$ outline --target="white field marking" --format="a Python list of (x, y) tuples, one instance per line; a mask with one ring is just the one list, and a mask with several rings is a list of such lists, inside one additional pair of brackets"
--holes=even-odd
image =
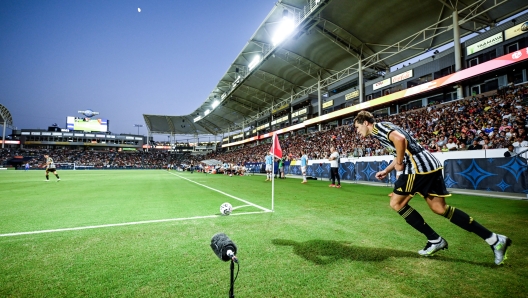
[(177, 174), (171, 173), (169, 173), (176, 176), (180, 178), (196, 184), (209, 189), (215, 191), (224, 195), (232, 198), (242, 202), (260, 209), (266, 212), (272, 212), (272, 210), (268, 209), (252, 203), (243, 199), (239, 198), (219, 190), (213, 188), (208, 186), (194, 181), (187, 178), (181, 176)]
[[(79, 227), (44, 230), (24, 232), (8, 233), (4, 234), (0, 234), (0, 237), (18, 236), (23, 235), (37, 234), (48, 233), (61, 232), (81, 230), (113, 227), (146, 224), (176, 221), (194, 220), (196, 219), (215, 218), (220, 217), (225, 215), (210, 215), (208, 216), (201, 216), (182, 218), (165, 219), (131, 222), (112, 224), (99, 225)], [(252, 212), (247, 212), (241, 213), (231, 214), (231, 216), (254, 214), (266, 213), (272, 211), (256, 211)]]
[(240, 205), (242, 206), (237, 206), (232, 208), (233, 210), (245, 207), (252, 206), (250, 205)]

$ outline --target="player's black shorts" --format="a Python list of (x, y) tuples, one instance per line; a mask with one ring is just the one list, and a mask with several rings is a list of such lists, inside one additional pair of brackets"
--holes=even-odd
[(56, 170), (56, 168), (48, 168), (47, 167), (46, 172), (55, 172)]
[(393, 192), (400, 195), (414, 195), (417, 193), (423, 197), (434, 196), (440, 197), (444, 197), (451, 196), (447, 190), (445, 185), (441, 169), (431, 173), (425, 174), (401, 174), (395, 184)]

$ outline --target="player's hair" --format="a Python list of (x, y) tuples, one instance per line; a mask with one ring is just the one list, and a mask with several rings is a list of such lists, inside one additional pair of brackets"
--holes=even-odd
[(359, 123), (361, 124), (365, 122), (366, 120), (369, 124), (373, 124), (374, 122), (374, 117), (370, 112), (366, 111), (362, 111), (358, 113), (354, 120), (354, 123)]

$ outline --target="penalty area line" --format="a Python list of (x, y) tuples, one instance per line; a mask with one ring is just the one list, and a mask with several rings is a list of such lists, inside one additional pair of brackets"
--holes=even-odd
[[(193, 220), (200, 219), (215, 218), (220, 217), (225, 215), (210, 215), (208, 216), (201, 216), (181, 218), (164, 219), (132, 222), (98, 225), (88, 226), (68, 228), (54, 229), (33, 231), (23, 232), (18, 232), (12, 233), (0, 234), (0, 237), (5, 237), (26, 235), (37, 234), (72, 231), (94, 229), (114, 227), (136, 225), (167, 222), (180, 221)], [(270, 211), (255, 211), (253, 212), (247, 212), (232, 214), (229, 216), (234, 216), (254, 214), (258, 214), (272, 212)]]
[(232, 198), (249, 205), (260, 209), (266, 212), (274, 212), (271, 210), (263, 207), (252, 203), (243, 199), (234, 196), (219, 190), (197, 182), (179, 175), (177, 174), (171, 173), (169, 174), (174, 175), (180, 178), (196, 184), (227, 196)]

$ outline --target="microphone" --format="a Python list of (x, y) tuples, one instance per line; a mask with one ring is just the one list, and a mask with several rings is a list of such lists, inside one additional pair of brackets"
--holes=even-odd
[(217, 233), (212, 237), (210, 246), (219, 259), (224, 260), (222, 261), (227, 261), (231, 260), (237, 263), (239, 262), (236, 256), (237, 251), (237, 247), (229, 238), (226, 234), (222, 233)]

